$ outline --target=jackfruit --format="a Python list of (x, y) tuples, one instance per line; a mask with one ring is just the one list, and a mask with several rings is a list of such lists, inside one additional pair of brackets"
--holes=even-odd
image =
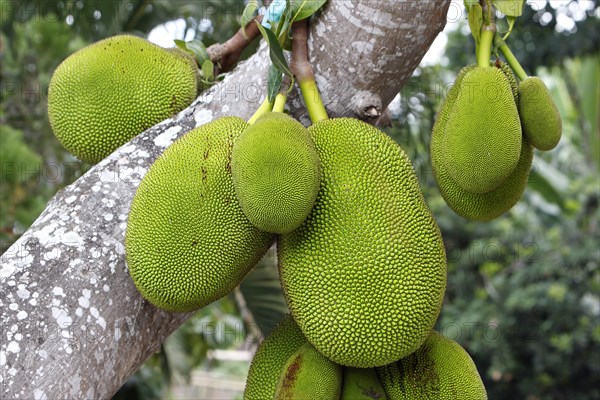
[(519, 159), (522, 137), (519, 116), (508, 79), (501, 70), (493, 67), (475, 68), (465, 74), (460, 84), (460, 88), (445, 128), (442, 156), (448, 174), (459, 186), (472, 193), (485, 193), (497, 187), (514, 171)]
[(141, 38), (127, 35), (118, 35), (92, 44), (72, 54), (59, 65), (51, 78), (48, 94), (48, 113), (52, 129), (59, 142), (76, 157), (87, 163), (96, 163), (107, 156), (117, 148), (148, 128), (184, 109), (195, 99), (197, 87), (197, 70), (188, 58), (168, 51)]
[(321, 188), (311, 214), (297, 230), (279, 237), (278, 249), (281, 284), (291, 312), (307, 339), (318, 351), (338, 364), (363, 368), (387, 364), (411, 353), (425, 340), (438, 316), (446, 285), (446, 258), (440, 232), (423, 198), (410, 160), (401, 148), (381, 131), (356, 119), (340, 118), (321, 121), (308, 128), (321, 160), (322, 172)]
[(289, 358), (280, 374), (276, 392), (275, 399), (282, 400), (311, 399), (317, 400), (322, 399), (339, 400), (342, 381), (342, 367), (334, 363), (315, 350), (313, 346), (308, 342), (303, 345)]
[(128, 220), (125, 242), (127, 264), (134, 283), (143, 296), (154, 305), (167, 311), (186, 312), (200, 308), (225, 295), (235, 287), (258, 261), (273, 241), (273, 235), (257, 230), (245, 217), (236, 199), (230, 169), (230, 157), (234, 140), (247, 126), (246, 122), (236, 117), (223, 117), (191, 131), (176, 141), (156, 160), (142, 180), (133, 199)]
[(523, 133), (527, 141), (539, 150), (547, 151), (555, 148), (559, 141), (562, 133), (562, 122), (560, 114), (544, 82), (539, 77), (528, 77), (520, 83), (519, 88), (520, 97), (519, 106), (519, 112), (523, 128)]
[(521, 146), (521, 152), (517, 166), (513, 172), (495, 189), (483, 194), (477, 194), (469, 192), (453, 181), (446, 169), (443, 160), (443, 141), (445, 128), (453, 109), (453, 105), (459, 93), (462, 79), (474, 66), (464, 67), (457, 77), (454, 85), (448, 93), (441, 107), (434, 125), (430, 145), (430, 156), (435, 179), (441, 194), (450, 208), (460, 215), (471, 220), (484, 221), (494, 219), (510, 209), (520, 199), (526, 186), (533, 157), (532, 147), (524, 141)]
[(416, 351), (410, 355), (394, 363), (376, 369), (381, 381), (390, 400), (418, 400), (425, 399), (448, 400), (487, 400), (487, 394), (480, 376), (473, 361), (467, 352), (459, 345), (453, 341), (433, 331), (423, 345)]
[(374, 368), (359, 368), (345, 367), (343, 374), (343, 383), (341, 400), (388, 400), (385, 391), (380, 382)]
[(312, 208), (318, 192), (320, 183), (320, 162), (310, 135), (304, 126), (285, 113), (271, 112), (261, 117), (246, 129), (235, 142), (232, 155), (232, 171), (235, 190), (243, 211), (250, 221), (261, 230), (274, 233), (289, 233), (298, 227), (306, 218)]
[(502, 71), (509, 82), (515, 103), (516, 104), (520, 104), (518, 103), (519, 91), (519, 86), (517, 82), (516, 78), (510, 65), (498, 59), (494, 62), (490, 62), (490, 66), (496, 67)]
[(335, 364), (321, 355), (308, 343), (292, 317), (288, 313), (266, 339), (262, 342), (253, 358), (248, 375), (244, 396), (244, 400), (283, 399), (339, 399), (341, 387), (341, 367)]

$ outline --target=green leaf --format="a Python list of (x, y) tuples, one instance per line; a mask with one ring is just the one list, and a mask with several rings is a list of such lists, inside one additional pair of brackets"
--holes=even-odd
[(182, 40), (174, 40), (176, 46), (185, 51), (193, 55), (196, 60), (198, 65), (202, 66), (206, 60), (210, 60), (209, 56), (206, 50), (206, 46), (199, 40), (196, 39), (189, 42), (186, 42)]
[(184, 40), (175, 39), (174, 42), (177, 47), (189, 53), (190, 53), (189, 49), (187, 48), (186, 43)]
[(548, 202), (558, 205), (561, 209), (565, 210), (565, 202), (562, 193), (564, 193), (568, 190), (569, 180), (563, 173), (539, 157), (535, 156), (534, 158), (533, 167), (529, 176), (528, 185), (531, 189), (537, 192)]
[(529, 176), (528, 185), (529, 189), (539, 193), (546, 202), (557, 205), (564, 211), (565, 207), (564, 201), (562, 197), (559, 192), (555, 189), (549, 181), (534, 170), (532, 170)]
[(273, 246), (267, 254), (256, 266), (240, 285), (240, 289), (245, 300), (248, 308), (252, 314), (255, 321), (263, 335), (266, 336), (288, 311), (287, 307), (280, 284), (276, 262), (275, 248)]
[(255, 14), (258, 7), (258, 1), (256, 0), (250, 0), (244, 9), (242, 16), (241, 22), (242, 30), (244, 37), (247, 38), (246, 31), (245, 33), (245, 28), (249, 22), (253, 19)]
[(525, 0), (493, 0), (492, 2), (493, 6), (504, 14), (504, 15), (514, 17), (518, 17), (522, 15), (525, 2)]
[(270, 58), (274, 66), (281, 72), (291, 77), (293, 77), (283, 53), (283, 50), (275, 35), (271, 29), (263, 27), (259, 23), (257, 25), (262, 35), (265, 39), (269, 47), (270, 53)]
[(482, 7), (478, 4), (473, 4), (470, 8), (468, 16), (468, 21), (471, 32), (474, 38), (477, 45), (479, 44), (480, 38), (480, 33), (483, 23), (483, 14)]
[(208, 81), (213, 81), (214, 79), (214, 63), (210, 60), (205, 60), (202, 64), (201, 68), (203, 77)]
[(290, 0), (290, 6), (292, 17), (293, 15), (291, 22), (299, 21), (310, 17), (317, 11), (325, 4), (327, 0)]
[(267, 94), (269, 102), (275, 101), (274, 100), (281, 87), (282, 79), (282, 73), (272, 64), (269, 70), (268, 75), (268, 81)]
[(281, 46), (286, 50), (291, 51), (290, 29), (292, 22), (292, 12), (291, 8), (288, 4), (277, 26), (276, 35)]

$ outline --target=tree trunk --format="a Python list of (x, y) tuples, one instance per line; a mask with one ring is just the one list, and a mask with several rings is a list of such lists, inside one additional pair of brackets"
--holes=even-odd
[[(124, 258), (124, 234), (131, 200), (140, 181), (154, 160), (176, 139), (190, 130), (218, 117), (232, 114), (248, 119), (264, 97), (269, 62), (264, 44), (257, 53), (178, 115), (147, 130), (122, 147), (52, 199), (43, 213), (23, 236), (1, 256), (0, 299), (2, 331), (0, 360), (1, 398), (16, 399), (110, 398), (124, 382), (159, 346), (162, 341), (191, 315), (162, 312), (141, 298), (129, 277)], [(312, 25), (309, 52), (329, 116), (375, 117), (392, 99), (416, 67), (434, 39), (444, 26), (449, 1), (330, 1)], [(288, 103), (295, 116), (308, 123), (301, 98), (295, 94)]]

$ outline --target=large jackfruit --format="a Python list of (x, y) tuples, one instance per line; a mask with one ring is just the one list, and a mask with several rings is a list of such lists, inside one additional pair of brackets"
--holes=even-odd
[(291, 312), (307, 339), (324, 355), (339, 364), (363, 368), (387, 364), (411, 353), (425, 340), (438, 316), (446, 284), (446, 259), (440, 232), (423, 198), (410, 160), (400, 147), (381, 131), (356, 119), (341, 118), (322, 121), (308, 128), (321, 160), (322, 172), (321, 187), (313, 210), (303, 225), (290, 234), (280, 236), (278, 246), (281, 283)]
[(447, 400), (487, 400), (487, 394), (480, 376), (473, 361), (467, 352), (459, 345), (453, 341), (433, 331), (423, 345), (416, 351), (407, 357), (383, 367), (376, 368), (377, 373), (390, 400), (420, 400), (424, 399)]
[(562, 122), (560, 114), (544, 82), (539, 77), (528, 77), (520, 83), (519, 88), (520, 97), (519, 106), (519, 111), (523, 128), (523, 133), (527, 141), (536, 148), (540, 150), (547, 151), (555, 148), (559, 141), (562, 133)]
[(474, 68), (466, 73), (460, 83), (460, 87), (445, 128), (442, 156), (445, 167), (449, 175), (459, 186), (472, 193), (483, 193), (488, 192), (499, 186), (514, 170), (518, 162), (521, 149), (522, 136), (519, 115), (508, 79), (500, 69), (492, 67)]
[(320, 183), (320, 162), (312, 140), (306, 128), (291, 117), (283, 113), (273, 112), (263, 116), (245, 130), (235, 142), (232, 155), (232, 170), (234, 185), (242, 209), (250, 221), (261, 230), (276, 233), (288, 233), (297, 228), (306, 218), (312, 208), (318, 192)]
[(195, 99), (197, 88), (197, 71), (190, 57), (168, 51), (141, 38), (127, 35), (119, 35), (91, 44), (68, 57), (56, 69), (50, 82), (48, 94), (48, 113), (53, 132), (62, 145), (77, 158), (88, 163), (96, 163), (138, 134), (150, 127), (182, 110)]
[(494, 219), (510, 209), (520, 198), (526, 186), (533, 157), (532, 147), (524, 141), (521, 146), (521, 152), (518, 163), (514, 171), (496, 188), (484, 194), (478, 194), (467, 191), (455, 182), (448, 173), (443, 160), (443, 141), (446, 125), (452, 112), (454, 103), (460, 91), (462, 78), (476, 66), (467, 66), (459, 73), (454, 84), (448, 93), (441, 107), (434, 125), (430, 145), (430, 156), (436, 182), (441, 193), (448, 206), (458, 214), (471, 220), (484, 221)]
[(318, 400), (339, 399), (341, 389), (342, 367), (332, 362), (316, 351), (307, 341), (291, 316), (287, 315), (261, 344), (253, 358), (248, 375), (244, 396), (245, 400), (282, 399), (313, 399)]
[(143, 296), (157, 307), (170, 311), (184, 312), (198, 309), (225, 295), (235, 287), (266, 251), (272, 242), (273, 235), (257, 230), (245, 217), (236, 199), (229, 165), (233, 143), (240, 132), (249, 125), (238, 117), (223, 117), (191, 131), (176, 141), (156, 160), (142, 180), (132, 202), (125, 239), (126, 257), (130, 273), (136, 286)]

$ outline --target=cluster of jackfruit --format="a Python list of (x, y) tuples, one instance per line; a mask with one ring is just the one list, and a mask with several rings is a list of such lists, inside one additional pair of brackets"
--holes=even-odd
[(59, 142), (71, 153), (84, 162), (95, 164), (141, 132), (184, 109), (196, 98), (198, 84), (196, 63), (190, 55), (176, 49), (164, 49), (141, 38), (128, 35), (118, 35), (92, 44), (72, 54), (59, 65), (51, 78), (48, 94), (48, 113), (52, 129)]
[(281, 399), (349, 400), (419, 400), (423, 399), (442, 400), (480, 400), (487, 399), (486, 390), (474, 364), (467, 352), (459, 344), (431, 330), (425, 341), (416, 351), (400, 360), (376, 368), (358, 368), (339, 365), (320, 354), (309, 342), (293, 319), (288, 314), (260, 345), (253, 359), (249, 372), (244, 396), (244, 400)]
[(494, 219), (513, 207), (523, 194), (528, 178), (533, 156), (533, 147), (543, 150), (550, 150), (556, 146), (561, 136), (562, 126), (559, 113), (546, 87), (538, 77), (529, 77), (518, 84), (510, 67), (506, 64), (498, 61), (488, 67), (468, 66), (461, 70), (443, 103), (433, 128), (430, 145), (431, 160), (436, 182), (445, 201), (457, 214), (469, 219), (483, 221)]
[[(251, 125), (236, 117), (223, 117), (189, 132), (170, 146), (153, 164), (141, 182), (131, 205), (126, 235), (126, 260), (134, 283), (142, 295), (155, 306), (169, 311), (186, 312), (198, 309), (229, 293), (244, 277), (272, 243), (277, 240), (280, 280), (291, 313), (258, 350), (248, 381), (246, 398), (354, 398), (373, 383), (380, 392), (389, 382), (377, 377), (376, 369), (410, 357), (427, 343), (440, 310), (446, 285), (446, 257), (440, 231), (423, 198), (412, 165), (400, 146), (378, 129), (356, 119), (342, 118), (323, 120), (307, 128), (283, 113), (268, 113)], [(440, 382), (453, 379), (451, 370), (438, 370)]]

